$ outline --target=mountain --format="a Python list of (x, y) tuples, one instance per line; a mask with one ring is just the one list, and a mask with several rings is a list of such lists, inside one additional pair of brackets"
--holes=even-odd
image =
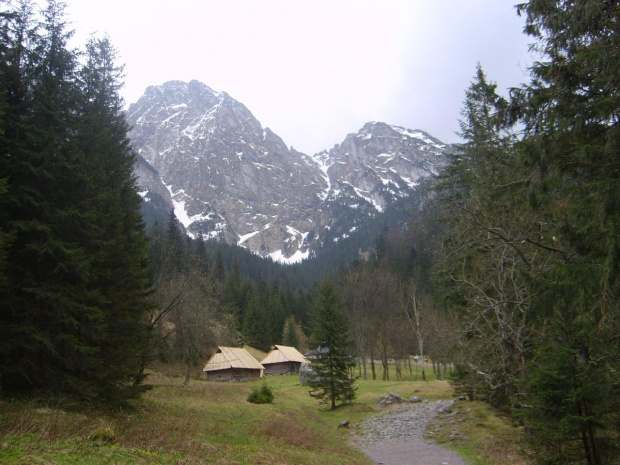
[(127, 118), (131, 128), (130, 136), (138, 154), (136, 174), (144, 202), (145, 215), (155, 216), (163, 210), (173, 208), (177, 217), (191, 235), (197, 234), (241, 245), (262, 256), (269, 256), (278, 261), (292, 263), (311, 256), (328, 236), (336, 240), (349, 234), (361, 220), (373, 216), (398, 199), (411, 195), (420, 181), (436, 174), (445, 162), (446, 145), (426, 133), (377, 122), (368, 123), (357, 133), (346, 136), (345, 140), (328, 151), (309, 156), (287, 147), (283, 140), (268, 128), (264, 128), (245, 106), (224, 92), (217, 92), (197, 81), (188, 82), (172, 81), (159, 86), (150, 86), (140, 99), (128, 108)]

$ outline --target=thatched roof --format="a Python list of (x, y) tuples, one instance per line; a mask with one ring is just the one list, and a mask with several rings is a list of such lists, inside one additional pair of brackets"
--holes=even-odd
[(257, 360), (244, 349), (240, 348), (224, 347), (219, 346), (217, 351), (207, 362), (202, 371), (210, 371), (234, 368), (256, 369), (263, 370), (264, 368)]
[(298, 350), (293, 347), (286, 346), (276, 345), (274, 349), (261, 361), (261, 364), (269, 364), (287, 362), (306, 362), (308, 361)]

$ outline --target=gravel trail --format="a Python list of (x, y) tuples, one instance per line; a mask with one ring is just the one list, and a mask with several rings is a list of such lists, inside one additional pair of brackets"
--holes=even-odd
[(352, 439), (353, 445), (371, 458), (376, 464), (393, 465), (465, 465), (464, 461), (455, 452), (445, 449), (431, 441), (424, 439), (424, 432), (428, 423), (435, 418), (442, 409), (449, 409), (453, 403), (449, 401), (406, 403), (389, 409), (374, 417), (365, 420), (356, 426), (356, 436)]

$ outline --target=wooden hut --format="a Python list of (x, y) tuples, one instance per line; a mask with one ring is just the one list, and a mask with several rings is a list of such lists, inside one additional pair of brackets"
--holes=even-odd
[(293, 347), (277, 345), (275, 347), (261, 362), (265, 370), (265, 375), (290, 374), (299, 372), (300, 365), (308, 361), (298, 350)]
[(326, 354), (330, 351), (329, 350), (328, 348), (317, 347), (319, 348), (313, 349), (304, 354), (304, 357), (309, 360), (314, 360), (319, 358), (319, 356)]
[(264, 367), (251, 355), (246, 350), (241, 348), (223, 347), (219, 346), (217, 351), (207, 362), (203, 370), (206, 374), (208, 381), (243, 381), (262, 378)]

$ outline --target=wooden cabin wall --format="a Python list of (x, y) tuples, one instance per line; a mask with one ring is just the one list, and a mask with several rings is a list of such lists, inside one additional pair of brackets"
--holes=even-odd
[(260, 370), (254, 369), (227, 369), (225, 370), (215, 370), (207, 372), (207, 381), (245, 381), (260, 378)]

